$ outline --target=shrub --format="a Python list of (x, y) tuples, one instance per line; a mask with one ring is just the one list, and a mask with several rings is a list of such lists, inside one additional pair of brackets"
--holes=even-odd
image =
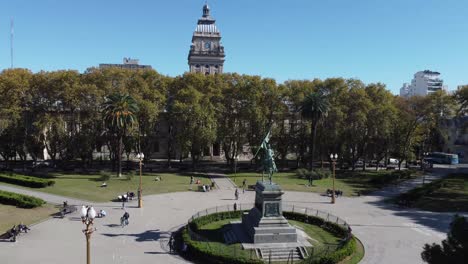
[(41, 206), (46, 203), (45, 202), (45, 201), (39, 198), (34, 197), (15, 193), (0, 190), (0, 203), (9, 205), (13, 205), (22, 208), (33, 208)]
[(97, 180), (100, 181), (109, 181), (111, 177), (111, 173), (110, 173), (106, 171), (101, 171), (99, 172), (100, 176)]
[(192, 231), (197, 232), (199, 231), (201, 227), (209, 223), (227, 219), (239, 218), (243, 215), (241, 214), (245, 211), (230, 211), (226, 212), (222, 212), (211, 214), (194, 219), (190, 224), (189, 224)]
[(0, 174), (0, 181), (3, 182), (34, 188), (41, 188), (54, 185), (56, 181), (43, 179), (27, 176), (15, 174), (10, 175)]
[(128, 181), (130, 181), (134, 178), (135, 174), (135, 171), (133, 171), (129, 172), (129, 173), (125, 175), (125, 179)]
[(331, 174), (330, 171), (321, 169), (315, 169), (310, 171), (304, 168), (301, 168), (296, 170), (296, 175), (298, 178), (307, 179), (311, 178), (313, 180), (318, 180), (326, 178), (329, 178)]

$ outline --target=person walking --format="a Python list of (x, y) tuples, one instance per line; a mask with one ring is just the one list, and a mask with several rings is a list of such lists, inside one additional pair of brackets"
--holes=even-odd
[(235, 199), (238, 200), (239, 198), (239, 192), (237, 188), (235, 190)]
[(192, 186), (194, 182), (194, 179), (193, 174), (190, 179), (190, 190), (192, 190)]
[(170, 253), (173, 253), (174, 249), (174, 235), (172, 232), (168, 243), (168, 244), (170, 251)]

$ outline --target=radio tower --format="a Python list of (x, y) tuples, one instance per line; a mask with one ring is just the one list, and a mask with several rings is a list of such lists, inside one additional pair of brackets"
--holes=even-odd
[(10, 41), (10, 45), (11, 51), (10, 49), (11, 61), (11, 68), (13, 68), (13, 44), (14, 28), (13, 30), (14, 22), (12, 17), (11, 19), (11, 25), (10, 23), (11, 29)]

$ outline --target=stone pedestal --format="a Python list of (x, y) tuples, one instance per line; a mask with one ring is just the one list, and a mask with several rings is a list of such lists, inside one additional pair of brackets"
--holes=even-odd
[(280, 186), (274, 183), (264, 182), (258, 181), (256, 185), (256, 190), (255, 207), (248, 212), (244, 213), (242, 217), (242, 224), (246, 230), (254, 244), (265, 243), (293, 243), (297, 242), (297, 236), (296, 229), (290, 226), (288, 222), (282, 214), (282, 207), (281, 196), (285, 193), (281, 190)]

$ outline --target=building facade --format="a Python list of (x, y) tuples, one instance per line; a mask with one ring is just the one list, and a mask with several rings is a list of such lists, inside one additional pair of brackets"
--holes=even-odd
[(203, 73), (207, 75), (212, 74), (223, 73), (223, 69), (225, 58), (224, 48), (221, 42), (221, 35), (215, 23), (215, 19), (211, 17), (209, 7), (206, 3), (203, 7), (203, 16), (199, 19), (192, 37), (192, 42), (188, 57), (189, 71)]
[(124, 58), (123, 59), (123, 63), (121, 64), (99, 64), (99, 68), (101, 69), (112, 68), (133, 69), (151, 69), (153, 68), (149, 65), (140, 65), (138, 59)]
[(425, 71), (420, 71), (414, 74), (414, 78), (412, 79), (411, 84), (405, 83), (400, 90), (400, 96), (407, 97), (415, 96), (416, 95), (421, 96), (425, 96), (431, 93), (441, 90), (447, 90), (447, 87), (443, 85), (443, 81), (440, 77), (440, 73), (438, 72), (427, 70), (423, 70)]

